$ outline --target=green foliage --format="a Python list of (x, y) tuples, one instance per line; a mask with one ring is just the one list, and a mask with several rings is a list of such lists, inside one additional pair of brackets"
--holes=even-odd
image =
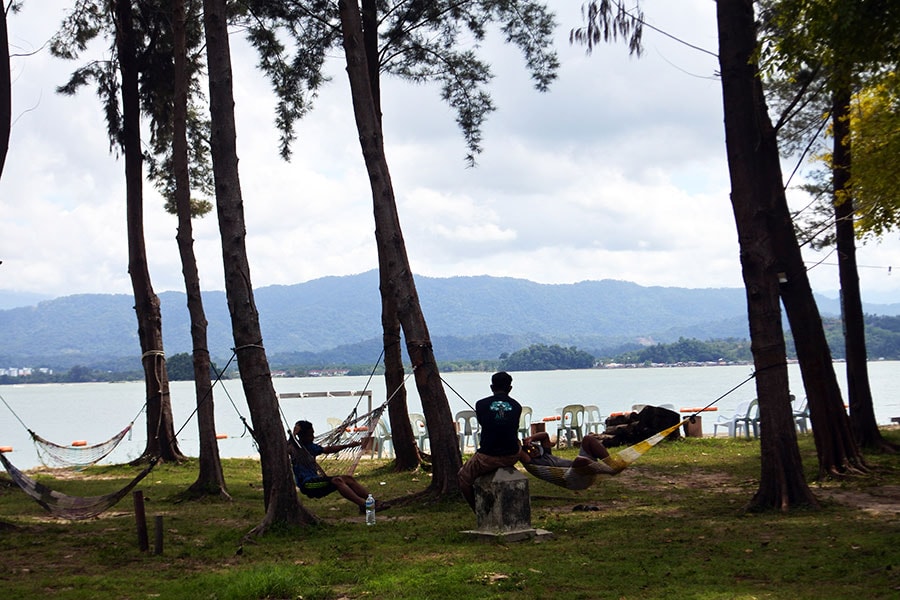
[(595, 361), (594, 357), (588, 353), (580, 350), (573, 346), (568, 348), (557, 345), (550, 346), (542, 344), (536, 344), (524, 349), (514, 352), (501, 362), (501, 369), (509, 371), (530, 371), (593, 368)]
[(853, 158), (850, 183), (857, 213), (856, 232), (861, 237), (878, 239), (900, 227), (900, 200), (896, 192), (900, 183), (898, 176), (900, 169), (887, 166), (900, 164), (900, 75), (892, 70), (880, 82), (865, 87), (854, 96), (854, 105), (851, 114), (851, 143)]
[[(188, 353), (177, 353), (166, 359), (166, 363), (168, 375), (171, 381), (193, 381), (195, 378), (193, 359), (192, 355)], [(214, 362), (210, 362), (210, 375), (214, 381), (217, 377), (217, 368)]]
[[(171, 2), (154, 0), (133, 3), (135, 36), (138, 45), (136, 60), (140, 72), (139, 89), (142, 113), (149, 118), (150, 148), (145, 157), (148, 163), (148, 175), (166, 199), (166, 209), (174, 213), (174, 175), (172, 165), (172, 111), (174, 92), (174, 68)], [(112, 6), (105, 0), (81, 0), (68, 14), (50, 42), (50, 51), (55, 57), (76, 61), (95, 39), (104, 38), (109, 42), (108, 59), (90, 61), (74, 70), (67, 82), (57, 88), (57, 92), (68, 95), (76, 94), (82, 87), (94, 84), (104, 110), (111, 150), (118, 153), (122, 139), (122, 118), (119, 95), (120, 89), (116, 35)], [(203, 67), (200, 49), (204, 41), (200, 17), (201, 3), (185, 3), (192, 12), (187, 16), (186, 29), (189, 79), (188, 108), (188, 142), (191, 183), (202, 195), (211, 196), (213, 189), (211, 159), (207, 142), (209, 125), (201, 106), (204, 99), (200, 79)], [(201, 216), (211, 211), (213, 205), (207, 199), (192, 199), (192, 216)]]
[[(812, 155), (818, 166), (807, 176), (812, 180), (801, 188), (813, 195), (814, 201), (798, 218), (798, 225), (816, 248), (834, 244), (833, 204), (852, 199), (859, 219), (860, 236), (878, 237), (897, 225), (894, 173), (898, 170), (889, 166), (900, 161), (896, 131), (896, 83), (890, 83), (900, 63), (900, 4), (887, 0), (761, 0), (760, 4), (761, 58), (769, 103), (780, 116), (776, 125), (782, 152), (793, 156)], [(843, 89), (854, 95), (851, 110), (851, 165), (834, 165), (832, 156), (833, 132), (828, 126), (833, 117), (833, 92)], [(832, 168), (850, 169), (849, 189), (832, 193)]]
[(170, 381), (190, 381), (194, 380), (194, 375), (193, 360), (190, 354), (186, 353), (178, 353), (166, 359), (166, 367)]
[[(536, 0), (476, 0), (464, 2), (453, 0), (410, 1), (393, 0), (385, 2), (373, 2), (367, 7), (374, 7), (374, 16), (363, 11), (364, 26), (377, 26), (377, 67), (369, 73), (395, 76), (414, 83), (438, 83), (442, 97), (456, 113), (456, 119), (468, 147), (467, 161), (471, 163), (481, 150), (481, 131), (485, 119), (495, 108), (486, 87), (493, 77), (489, 65), (479, 57), (477, 51), (490, 24), (498, 24), (507, 42), (520, 48), (537, 90), (545, 91), (556, 76), (559, 62), (551, 43), (556, 21), (545, 4)], [(293, 124), (306, 113), (319, 87), (328, 79), (321, 72), (328, 52), (341, 44), (342, 40), (336, 3), (319, 0), (312, 3), (279, 3), (264, 0), (243, 0), (241, 18), (251, 43), (258, 51), (260, 68), (267, 74), (277, 98), (276, 124), (281, 132), (281, 153), (287, 159), (294, 137)], [(290, 57), (284, 40), (291, 40), (294, 54)]]
[(628, 364), (669, 364), (711, 362), (745, 362), (752, 361), (749, 341), (735, 339), (702, 341), (695, 339), (680, 338), (677, 342), (670, 344), (659, 344), (619, 355), (614, 358), (613, 362)]
[(644, 18), (638, 1), (634, 4), (633, 8), (627, 8), (623, 2), (612, 0), (591, 0), (584, 3), (582, 10), (585, 23), (583, 27), (570, 30), (570, 42), (583, 44), (589, 54), (593, 51), (594, 46), (601, 42), (617, 41), (619, 37), (628, 41), (629, 50), (631, 54), (639, 56), (643, 53), (642, 40)]

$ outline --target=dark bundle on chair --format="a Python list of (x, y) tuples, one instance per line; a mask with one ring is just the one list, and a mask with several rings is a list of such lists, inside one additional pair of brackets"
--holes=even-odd
[[(639, 412), (633, 412), (608, 417), (606, 421), (606, 429), (601, 435), (604, 446), (609, 447), (634, 444), (666, 428), (679, 423), (681, 419), (679, 414), (671, 410), (660, 407), (647, 405)], [(680, 438), (680, 432), (676, 430), (668, 439)]]

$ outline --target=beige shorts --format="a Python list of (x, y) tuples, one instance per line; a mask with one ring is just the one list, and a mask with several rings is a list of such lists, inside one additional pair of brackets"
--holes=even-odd
[(461, 485), (472, 486), (477, 478), (503, 467), (510, 467), (516, 464), (520, 458), (518, 453), (512, 455), (502, 456), (492, 456), (477, 452), (468, 459), (458, 473), (458, 480)]

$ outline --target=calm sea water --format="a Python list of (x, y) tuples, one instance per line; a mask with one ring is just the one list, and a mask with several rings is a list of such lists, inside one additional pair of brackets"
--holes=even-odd
[[(146, 417), (144, 411), (144, 386), (142, 382), (0, 386), (0, 430), (0, 446), (13, 446), (10, 461), (23, 470), (41, 465), (27, 429), (61, 445), (84, 439), (89, 445), (106, 441), (135, 419), (134, 430), (104, 462), (117, 464), (138, 457), (146, 445)], [(677, 409), (704, 406), (722, 397), (716, 404), (720, 413), (729, 414), (739, 402), (756, 397), (754, 380), (747, 381), (753, 369), (749, 366), (717, 366), (640, 369), (514, 372), (512, 396), (533, 410), (535, 420), (558, 414), (561, 407), (572, 403), (598, 405), (602, 414), (628, 410), (635, 404), (673, 404)], [(257, 456), (251, 438), (244, 429), (242, 418), (250, 423), (250, 415), (239, 380), (217, 384), (214, 393), (217, 432), (228, 437), (218, 441), (222, 457)], [(868, 363), (877, 423), (886, 424), (900, 413), (900, 361), (882, 361)], [(326, 431), (328, 417), (345, 418), (357, 403), (357, 398), (339, 397), (327, 398), (281, 399), (281, 406), (287, 426), (302, 417), (312, 421), (318, 431)], [(198, 455), (197, 424), (193, 413), (196, 404), (192, 382), (173, 382), (171, 388), (175, 426), (182, 452), (194, 456)], [(489, 394), (489, 373), (447, 373), (442, 376), (452, 412), (466, 410), (480, 398)], [(369, 377), (296, 378), (274, 379), (277, 393), (364, 390)], [(386, 397), (382, 377), (370, 380), (374, 406), (382, 404)], [(798, 365), (789, 366), (793, 394), (804, 396)], [(408, 382), (410, 412), (423, 412), (411, 378)], [(703, 420), (704, 433), (711, 434), (716, 413), (707, 413)], [(846, 397), (844, 364), (836, 362), (835, 367)], [(362, 400), (359, 413), (367, 411), (367, 400)]]

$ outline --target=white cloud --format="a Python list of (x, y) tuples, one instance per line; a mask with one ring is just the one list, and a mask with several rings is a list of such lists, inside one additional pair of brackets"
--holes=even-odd
[[(396, 81), (384, 81), (383, 100), (386, 148), (411, 265), (418, 274), (436, 276), (487, 274), (554, 283), (610, 278), (650, 285), (698, 287), (742, 286), (736, 235), (731, 209), (716, 58), (645, 29), (645, 56), (631, 59), (624, 44), (598, 46), (591, 56), (568, 43), (568, 30), (580, 23), (579, 2), (559, 6), (561, 74), (548, 93), (535, 92), (517, 52), (491, 37), (485, 44), (496, 74), (491, 89), (498, 110), (488, 117), (477, 168), (465, 167), (466, 148), (450, 110), (442, 103), (434, 86), (416, 86)], [(0, 288), (63, 295), (85, 292), (130, 293), (125, 234), (123, 164), (111, 156), (98, 100), (90, 89), (70, 98), (54, 92), (75, 65), (53, 59), (45, 52), (13, 59), (15, 121), (6, 169), (0, 182)], [(292, 162), (280, 160), (273, 120), (273, 98), (248, 47), (237, 34), (232, 38), (241, 178), (247, 228), (247, 243), (254, 285), (286, 284), (377, 268), (371, 196), (351, 112), (346, 76), (339, 54), (328, 63), (333, 80), (324, 87), (311, 114), (298, 124)], [(709, 0), (644, 0), (645, 15), (652, 24), (707, 50), (716, 51), (715, 3)], [(145, 226), (151, 272), (156, 291), (182, 288), (174, 217), (163, 213), (158, 193), (146, 187)], [(68, 3), (61, 0), (28, 3), (9, 23), (12, 43), (26, 51), (39, 46), (54, 32)], [(885, 297), (898, 291), (898, 275), (886, 274), (897, 255), (897, 239), (859, 249), (863, 295)], [(222, 289), (221, 249), (215, 213), (194, 222), (195, 245), (204, 289)], [(809, 271), (815, 289), (825, 291), (838, 288), (834, 259)]]

